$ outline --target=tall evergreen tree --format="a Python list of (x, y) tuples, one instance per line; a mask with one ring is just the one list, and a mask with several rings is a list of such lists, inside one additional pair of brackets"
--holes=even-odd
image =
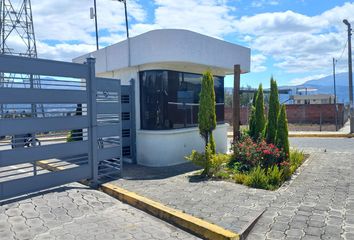
[(213, 77), (210, 71), (208, 71), (203, 74), (201, 87), (200, 98), (200, 102), (198, 116), (198, 121), (199, 131), (205, 142), (205, 147), (209, 143), (210, 137), (212, 133), (216, 126), (216, 116), (215, 97), (214, 82)]
[(257, 99), (257, 95), (258, 91), (255, 91), (253, 96), (252, 103), (251, 107), (250, 108), (249, 127), (249, 134), (253, 139), (255, 135), (255, 107)]
[(260, 84), (258, 90), (255, 108), (254, 130), (254, 134), (253, 138), (254, 140), (258, 140), (258, 138), (262, 136), (265, 126), (266, 123), (264, 105), (264, 96), (263, 91), (262, 84)]
[(280, 105), (279, 100), (278, 93), (278, 89), (276, 81), (271, 76), (271, 88), (269, 100), (268, 116), (268, 120), (266, 130), (266, 142), (271, 143), (275, 144), (277, 125), (278, 118)]
[(286, 111), (286, 106), (283, 104), (281, 107), (281, 109), (278, 118), (278, 122), (277, 124), (278, 128), (276, 138), (276, 144), (278, 148), (283, 149), (283, 150), (287, 155), (287, 159), (289, 156), (290, 152), (289, 148), (288, 131), (288, 125)]
[(211, 71), (206, 71), (203, 75), (202, 80), (200, 96), (199, 108), (198, 117), (198, 125), (200, 134), (205, 141), (204, 168), (203, 175), (208, 175), (209, 173), (211, 158), (212, 156), (209, 154), (214, 154), (216, 146), (215, 147), (215, 142), (213, 137), (212, 132), (216, 127), (216, 105), (214, 84), (214, 80)]

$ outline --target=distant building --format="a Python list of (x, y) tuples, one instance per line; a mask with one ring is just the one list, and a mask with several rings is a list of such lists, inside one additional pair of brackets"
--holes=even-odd
[(294, 104), (334, 104), (334, 102), (335, 96), (330, 94), (315, 94), (313, 95), (295, 95), (293, 96), (293, 100)]

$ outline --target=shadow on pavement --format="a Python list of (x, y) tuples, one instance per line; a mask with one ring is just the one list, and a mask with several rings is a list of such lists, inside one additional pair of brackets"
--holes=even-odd
[(13, 203), (24, 200), (33, 198), (39, 196), (51, 193), (58, 193), (63, 192), (74, 189), (77, 189), (78, 191), (82, 189), (86, 189), (87, 190), (88, 188), (84, 186), (82, 187), (61, 186), (59, 187), (53, 188), (28, 194), (22, 195), (17, 197), (1, 200), (0, 201), (0, 206), (2, 206), (8, 204)]
[(179, 175), (198, 170), (200, 169), (192, 164), (192, 163), (187, 162), (182, 164), (172, 166), (164, 167), (149, 167), (133, 164), (124, 163), (122, 178), (128, 180), (146, 180), (161, 179), (173, 177)]

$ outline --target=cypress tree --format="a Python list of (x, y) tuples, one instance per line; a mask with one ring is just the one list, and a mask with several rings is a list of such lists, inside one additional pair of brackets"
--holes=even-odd
[(277, 122), (278, 128), (276, 138), (276, 144), (278, 148), (283, 149), (283, 150), (287, 157), (287, 159), (290, 155), (288, 135), (288, 125), (286, 112), (286, 108), (284, 104), (281, 107), (281, 109), (278, 118), (278, 124)]
[(216, 105), (214, 85), (214, 80), (211, 71), (206, 71), (203, 75), (202, 80), (200, 96), (198, 118), (198, 125), (200, 134), (205, 142), (205, 147), (204, 162), (205, 160), (203, 175), (208, 175), (209, 173), (211, 156), (209, 155), (215, 153), (215, 142), (213, 137), (212, 132), (216, 127), (216, 109), (215, 105)]
[(273, 77), (271, 79), (271, 89), (269, 101), (268, 116), (268, 120), (266, 130), (266, 142), (271, 143), (275, 144), (277, 125), (278, 118), (280, 105), (279, 101), (277, 84)]
[(259, 87), (257, 95), (255, 110), (254, 128), (254, 135), (253, 139), (257, 141), (259, 137), (261, 137), (265, 127), (266, 122), (264, 110), (264, 98), (262, 84), (260, 84)]
[(253, 139), (255, 135), (255, 108), (257, 97), (257, 91), (255, 91), (253, 96), (252, 103), (250, 110), (249, 125), (249, 137), (250, 135)]
[(215, 97), (214, 82), (213, 77), (210, 71), (208, 71), (203, 74), (201, 87), (200, 98), (200, 102), (198, 116), (198, 125), (200, 134), (203, 138), (205, 142), (205, 146), (207, 146), (212, 132), (216, 126)]

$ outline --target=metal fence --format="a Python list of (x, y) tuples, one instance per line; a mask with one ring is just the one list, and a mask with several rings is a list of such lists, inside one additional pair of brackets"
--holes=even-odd
[[(19, 195), (84, 179), (88, 179), (96, 182), (102, 177), (114, 174), (119, 174), (122, 168), (121, 119), (121, 89), (119, 80), (95, 79), (95, 59), (89, 58), (85, 64), (80, 64), (0, 55), (0, 70), (2, 83), (0, 87), (0, 153), (0, 200)], [(41, 87), (37, 89), (33, 83), (36, 77), (41, 79)], [(14, 80), (9, 84), (5, 80), (10, 73)], [(45, 164), (55, 167), (56, 171), (49, 171)], [(23, 73), (30, 77), (22, 78)]]

